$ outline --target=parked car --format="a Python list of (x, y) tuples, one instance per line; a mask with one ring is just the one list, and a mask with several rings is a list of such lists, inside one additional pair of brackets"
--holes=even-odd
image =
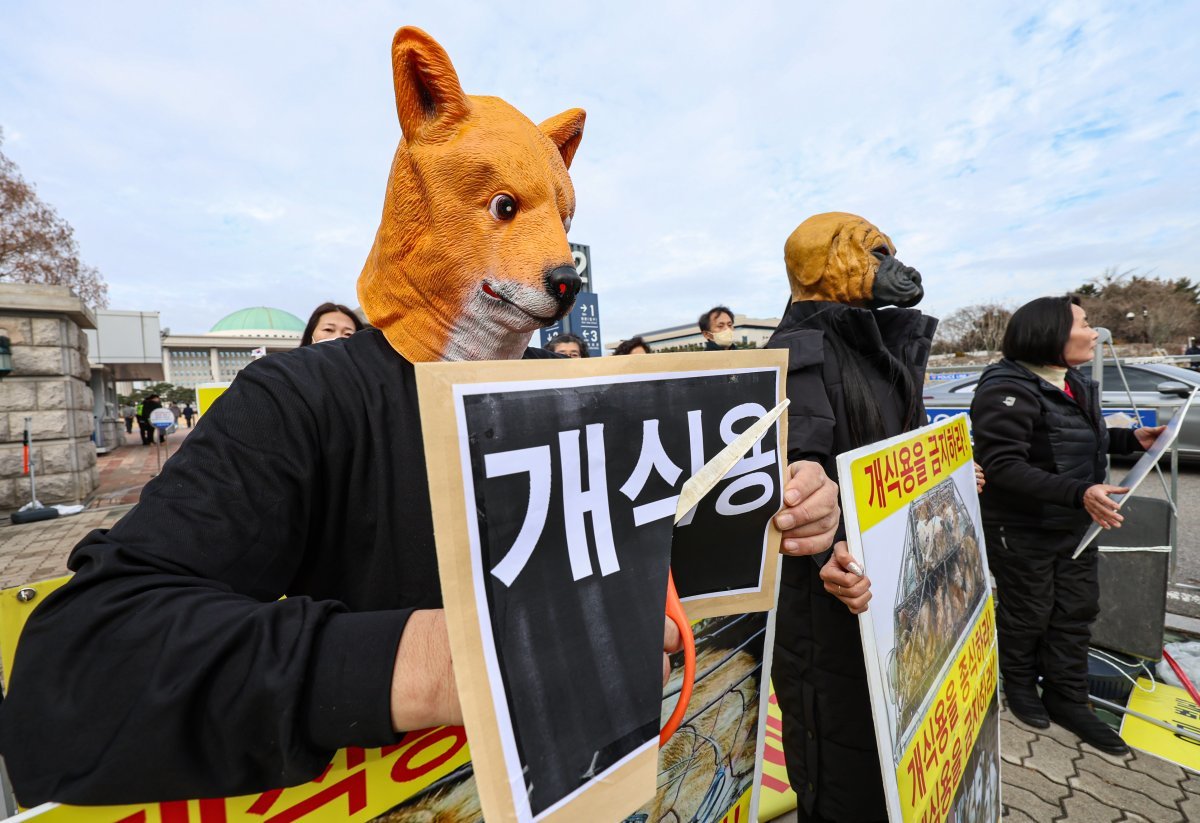
[[(1200, 372), (1172, 365), (1155, 363), (1122, 364), (1119, 372), (1116, 363), (1106, 362), (1103, 369), (1102, 390), (1102, 408), (1109, 426), (1136, 427), (1140, 425), (1151, 426), (1168, 423), (1183, 404), (1187, 395), (1200, 385)], [(923, 390), (924, 403), (931, 423), (968, 410), (979, 378), (977, 374), (956, 380), (927, 384)], [(1181, 458), (1200, 459), (1200, 399), (1189, 411), (1177, 442)], [(1081, 369), (1090, 376), (1091, 364), (1085, 364)]]

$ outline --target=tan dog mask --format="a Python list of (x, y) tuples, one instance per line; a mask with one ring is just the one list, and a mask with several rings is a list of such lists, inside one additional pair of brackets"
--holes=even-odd
[(920, 273), (895, 259), (895, 248), (890, 238), (866, 220), (853, 214), (832, 212), (812, 216), (799, 225), (785, 243), (785, 260), (794, 302), (805, 300), (835, 302), (870, 308), (892, 305), (907, 307), (917, 304), (923, 297)]
[(446, 51), (422, 30), (406, 26), (396, 32), (391, 50), (397, 111), (403, 135), (393, 159), (380, 228), (358, 282), (358, 297), (370, 323), (381, 328), (392, 346), (410, 361), (520, 358), (533, 332), (568, 313), (581, 286), (565, 236), (576, 204), (567, 170), (581, 139), (585, 112), (574, 108), (537, 125), (499, 98), (465, 95)]

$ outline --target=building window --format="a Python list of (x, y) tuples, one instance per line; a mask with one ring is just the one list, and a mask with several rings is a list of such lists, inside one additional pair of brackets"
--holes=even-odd
[(251, 350), (236, 350), (220, 349), (218, 353), (218, 381), (232, 381), (238, 372), (253, 361)]
[(171, 381), (176, 385), (187, 387), (193, 387), (198, 383), (209, 382), (213, 381), (209, 351), (205, 349), (198, 350), (168, 349), (168, 353)]

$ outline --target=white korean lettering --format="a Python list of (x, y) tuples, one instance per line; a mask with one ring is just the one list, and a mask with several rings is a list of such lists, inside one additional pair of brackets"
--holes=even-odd
[[(631, 475), (620, 490), (630, 501), (635, 501), (644, 489), (652, 470), (673, 486), (683, 471), (666, 454), (659, 435), (659, 419), (643, 421), (643, 436), (638, 461)], [(635, 527), (667, 517), (674, 517), (678, 495), (669, 497), (634, 507), (633, 512)]]
[(522, 473), (528, 473), (530, 482), (529, 503), (524, 520), (513, 545), (505, 556), (492, 570), (492, 574), (507, 586), (511, 586), (529, 560), (545, 527), (548, 513), (551, 491), (551, 455), (549, 446), (540, 446), (485, 455), (485, 471), (488, 479)]
[(579, 429), (559, 433), (560, 456), (563, 488), (563, 506), (568, 552), (573, 578), (577, 581), (592, 574), (593, 568), (590, 560), (584, 515), (590, 512), (601, 574), (606, 576), (620, 570), (613, 539), (607, 487), (603, 424), (588, 424), (586, 430), (588, 477), (588, 491), (582, 491), (582, 477)]

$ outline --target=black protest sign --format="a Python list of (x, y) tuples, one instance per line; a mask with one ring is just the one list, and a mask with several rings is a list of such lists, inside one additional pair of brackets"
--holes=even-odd
[[(502, 819), (570, 819), (571, 803), (619, 818), (653, 795), (661, 696), (661, 652), (668, 563), (692, 617), (772, 607), (778, 535), (768, 528), (782, 496), (777, 426), (675, 527), (679, 490), (691, 475), (779, 401), (783, 360), (773, 351), (576, 361), (421, 365), (418, 374), (440, 564), (456, 669), (485, 814)], [(479, 740), (497, 741), (490, 751), (480, 749)]]

